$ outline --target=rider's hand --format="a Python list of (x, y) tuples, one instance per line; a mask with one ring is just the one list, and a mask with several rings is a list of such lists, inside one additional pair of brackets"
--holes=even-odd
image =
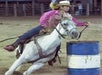
[(90, 22), (85, 22), (85, 26), (89, 26), (90, 24)]

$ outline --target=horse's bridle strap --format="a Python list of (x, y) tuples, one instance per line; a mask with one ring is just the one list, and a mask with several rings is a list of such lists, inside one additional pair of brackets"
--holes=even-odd
[(65, 39), (65, 37), (56, 29), (58, 28), (55, 28), (58, 33), (59, 33), (61, 37)]

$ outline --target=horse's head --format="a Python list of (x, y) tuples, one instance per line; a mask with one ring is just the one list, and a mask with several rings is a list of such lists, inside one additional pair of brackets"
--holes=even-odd
[(74, 22), (70, 20), (66, 19), (64, 20), (63, 20), (59, 23), (59, 27), (57, 29), (61, 27), (60, 32), (62, 35), (68, 35), (73, 39), (77, 39), (79, 35), (78, 30), (77, 32), (77, 28)]

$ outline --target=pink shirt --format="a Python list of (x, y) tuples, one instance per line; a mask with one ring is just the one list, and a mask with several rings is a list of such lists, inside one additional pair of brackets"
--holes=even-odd
[(49, 26), (49, 22), (50, 18), (51, 18), (55, 15), (58, 15), (58, 10), (52, 10), (50, 11), (45, 13), (41, 16), (40, 21), (40, 25), (45, 27)]
[[(59, 20), (58, 22), (55, 18), (54, 19), (55, 15), (59, 15), (58, 10), (53, 10), (49, 11), (43, 14), (40, 19), (40, 25), (44, 27), (45, 27), (53, 26), (54, 24), (54, 26), (58, 24)], [(74, 21), (77, 26), (85, 26), (85, 22), (81, 22), (76, 19), (77, 18), (72, 17), (72, 21)], [(56, 23), (56, 21), (57, 21), (57, 22)]]

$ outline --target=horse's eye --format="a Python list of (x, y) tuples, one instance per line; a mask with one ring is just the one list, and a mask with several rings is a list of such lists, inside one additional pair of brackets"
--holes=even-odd
[(63, 24), (66, 26), (69, 24), (65, 23)]

